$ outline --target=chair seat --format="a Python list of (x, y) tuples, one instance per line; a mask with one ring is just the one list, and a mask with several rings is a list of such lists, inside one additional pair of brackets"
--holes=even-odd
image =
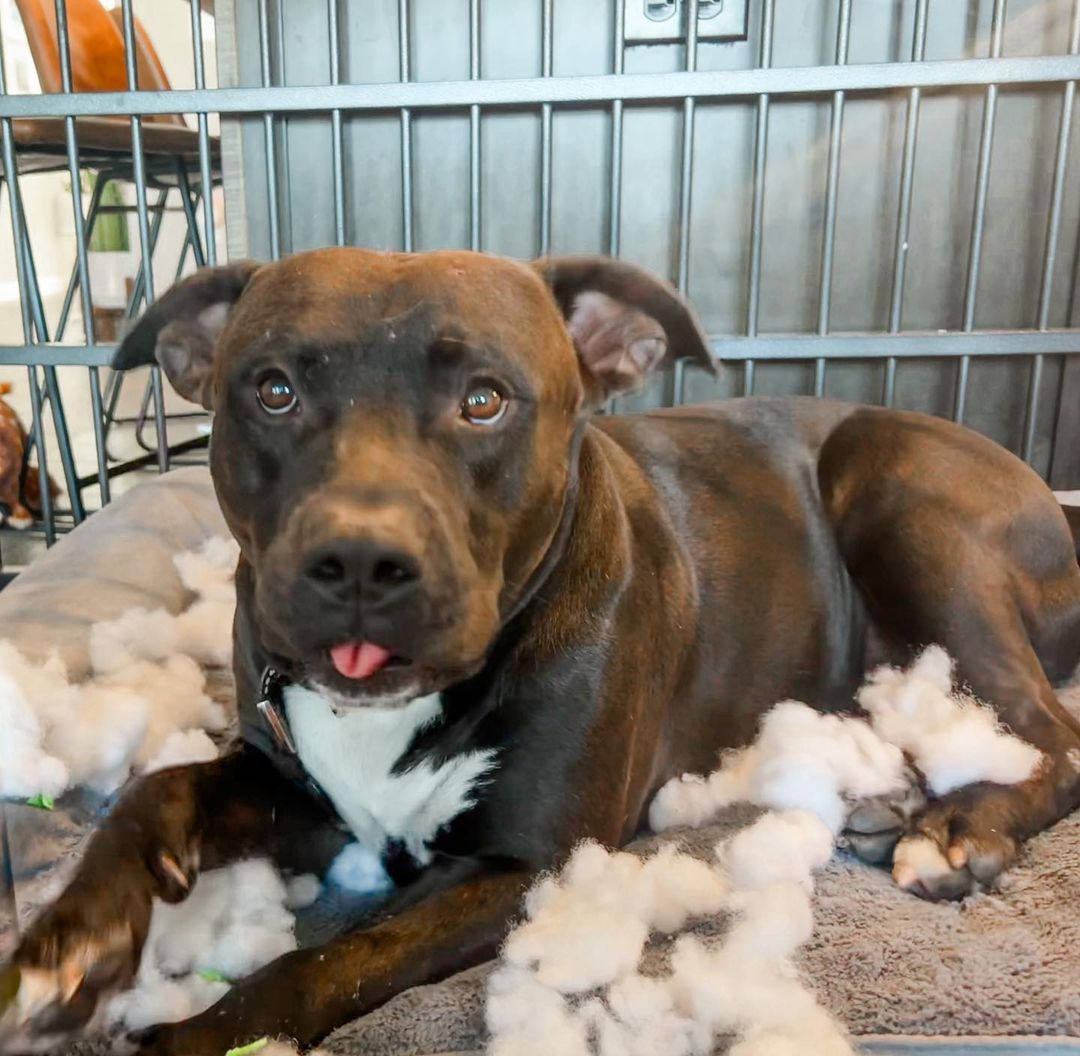
[[(76, 135), (83, 164), (99, 154), (105, 161), (119, 161), (132, 158), (132, 124), (128, 118), (76, 118)], [(199, 133), (186, 126), (153, 121), (148, 118), (143, 120), (143, 152), (147, 158), (160, 154), (172, 159), (179, 159), (198, 168), (199, 161)], [(17, 149), (21, 158), (27, 153), (59, 154), (66, 159), (67, 141), (63, 118), (17, 118), (12, 124)], [(210, 136), (211, 165), (217, 172), (221, 158), (220, 144), (217, 136)]]

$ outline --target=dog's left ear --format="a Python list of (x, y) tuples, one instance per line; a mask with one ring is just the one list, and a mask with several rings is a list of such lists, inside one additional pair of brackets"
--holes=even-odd
[(242, 260), (215, 267), (203, 268), (175, 284), (153, 303), (122, 341), (114, 354), (111, 367), (121, 371), (158, 362), (180, 396), (211, 410), (215, 347), (230, 312), (260, 266), (256, 261)]
[(707, 338), (691, 306), (670, 284), (643, 268), (624, 261), (596, 256), (574, 256), (540, 259), (533, 266), (548, 285), (565, 318), (567, 327), (577, 350), (586, 384), (587, 402), (596, 406), (611, 396), (639, 388), (649, 374), (659, 366), (686, 357), (714, 373), (719, 369)]

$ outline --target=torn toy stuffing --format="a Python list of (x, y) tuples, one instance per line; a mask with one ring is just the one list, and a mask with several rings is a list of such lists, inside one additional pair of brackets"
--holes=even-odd
[(206, 695), (204, 667), (227, 666), (231, 655), (232, 618), (235, 605), (233, 577), (238, 551), (234, 542), (216, 537), (195, 552), (180, 554), (174, 559), (182, 581), (195, 596), (191, 606), (181, 614), (135, 609), (114, 620), (93, 625), (90, 637), (91, 678), (81, 683), (71, 683), (62, 662), (56, 656), (38, 665), (27, 660), (9, 643), (0, 641), (0, 726), (6, 733), (0, 744), (0, 796), (24, 798), (42, 794), (55, 797), (75, 784), (108, 793), (114, 791), (135, 767), (140, 770), (209, 759), (212, 743), (203, 731), (219, 732), (228, 725), (224, 709)]
[[(980, 779), (1008, 783), (1025, 780), (1041, 762), (1040, 752), (1001, 729), (993, 712), (952, 687), (952, 664), (944, 651), (932, 646), (905, 671), (883, 668), (873, 673), (857, 697), (870, 718), (824, 715), (794, 700), (778, 704), (763, 718), (758, 738), (749, 748), (727, 754), (711, 776), (685, 775), (663, 786), (650, 807), (652, 829), (703, 825), (725, 807), (746, 801), (769, 811), (716, 847), (714, 865), (689, 860), (670, 846), (646, 861), (587, 842), (578, 846), (558, 876), (543, 877), (526, 897), (526, 919), (508, 938), (490, 982), (486, 1011), (491, 1056), (538, 1056), (554, 1051), (586, 1056), (705, 1056), (722, 1035), (735, 1038), (729, 1056), (850, 1056), (854, 1050), (843, 1029), (801, 981), (792, 957), (813, 931), (813, 876), (828, 860), (849, 813), (863, 799), (906, 795), (916, 779), (905, 760), (906, 751), (938, 794)], [(645, 979), (637, 968), (651, 933), (677, 931), (689, 918), (723, 912), (730, 918), (725, 935), (711, 948), (694, 935), (676, 940), (667, 975)], [(909, 839), (900, 843), (897, 868), (950, 868), (936, 845)]]
[(319, 883), (313, 876), (301, 876), (286, 883), (269, 861), (254, 859), (200, 874), (188, 898), (176, 905), (156, 901), (134, 988), (112, 997), (105, 1011), (106, 1026), (138, 1030), (160, 1022), (174, 1022), (199, 1013), (222, 997), (232, 983), (297, 947), (292, 909), (319, 896)]

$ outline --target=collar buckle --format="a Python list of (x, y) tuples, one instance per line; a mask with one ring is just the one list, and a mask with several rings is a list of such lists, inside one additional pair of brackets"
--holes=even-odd
[(291, 736), (287, 719), (280, 706), (281, 693), (285, 680), (273, 667), (266, 667), (263, 672), (260, 687), (260, 698), (255, 705), (279, 749), (285, 751), (294, 756), (298, 754), (295, 744)]

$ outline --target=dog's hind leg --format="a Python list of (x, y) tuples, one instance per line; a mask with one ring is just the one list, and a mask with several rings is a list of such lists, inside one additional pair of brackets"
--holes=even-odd
[(900, 654), (938, 643), (956, 660), (956, 680), (994, 708), (1007, 729), (1044, 752), (1045, 760), (1030, 779), (1012, 787), (981, 782), (933, 799), (912, 821), (913, 832), (900, 843), (894, 859), (898, 881), (929, 899), (962, 897), (978, 883), (990, 882), (1013, 858), (1022, 842), (1080, 804), (1080, 722), (1063, 707), (1050, 683), (1073, 669), (1080, 658), (1080, 568), (1065, 518), (1049, 490), (1030, 469), (988, 440), (948, 423), (869, 413), (849, 420), (826, 442), (819, 467), (822, 496), (847, 564), (866, 601), (873, 623)]
[(0, 1053), (38, 1048), (44, 1039), (61, 1040), (88, 1023), (103, 995), (131, 984), (149, 927), (153, 898), (176, 903), (188, 895), (198, 871), (260, 852), (288, 861), (294, 844), (311, 844), (323, 818), (315, 804), (276, 773), (265, 757), (247, 748), (210, 763), (171, 768), (143, 777), (128, 788), (92, 838), (71, 882), (55, 902), (30, 925), (8, 966), (0, 966)]

